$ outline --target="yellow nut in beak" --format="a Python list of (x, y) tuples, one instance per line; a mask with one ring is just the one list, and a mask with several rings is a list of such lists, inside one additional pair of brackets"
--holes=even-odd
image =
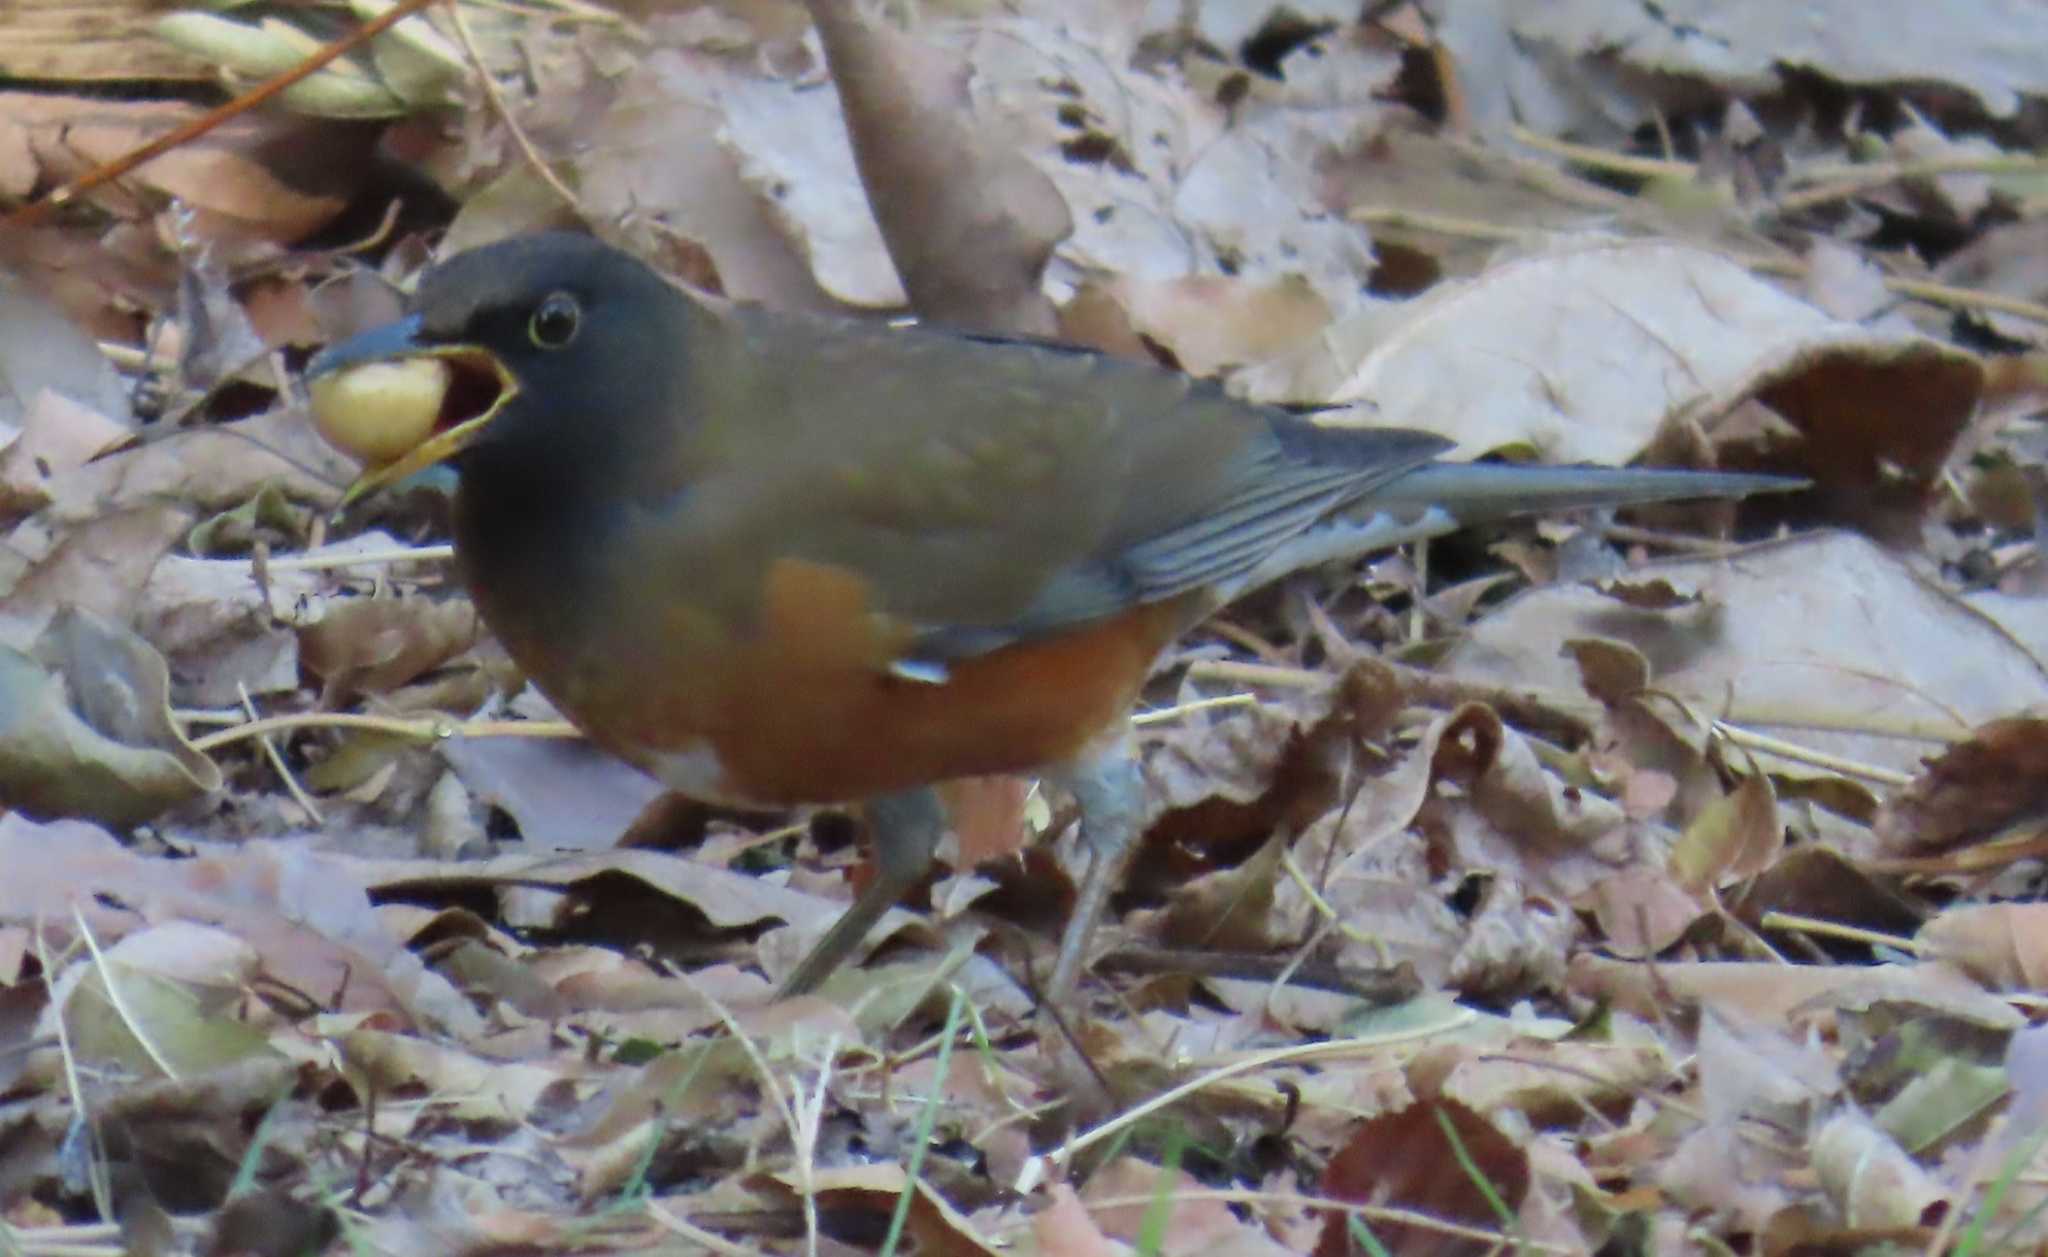
[(432, 436), (453, 377), (453, 367), (441, 357), (425, 355), (384, 361), (364, 362), (312, 378), (309, 385), (314, 425), (328, 443), (373, 467), (393, 463)]

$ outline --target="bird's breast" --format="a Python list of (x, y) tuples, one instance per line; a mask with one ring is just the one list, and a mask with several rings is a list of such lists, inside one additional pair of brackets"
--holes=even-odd
[(762, 571), (754, 615), (725, 615), (647, 582), (604, 605), (542, 605), (534, 588), (493, 588), (488, 571), (473, 574), (479, 607), (514, 659), (569, 718), (599, 743), (687, 794), (733, 804), (778, 805), (849, 800), (961, 776), (1030, 769), (1072, 757), (1101, 729), (1123, 716), (1161, 648), (1182, 628), (1191, 607), (1173, 602), (1140, 607), (1098, 622), (949, 663), (943, 674), (915, 679), (890, 671), (911, 645), (915, 629), (876, 604), (872, 587), (858, 572), (838, 566), (784, 557)]

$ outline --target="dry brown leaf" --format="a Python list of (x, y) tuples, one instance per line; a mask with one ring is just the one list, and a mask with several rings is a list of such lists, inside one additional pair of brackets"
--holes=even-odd
[[(173, 503), (155, 500), (124, 509), (110, 508), (58, 532), (56, 542), (0, 597), (0, 643), (27, 644), (64, 608), (82, 610), (121, 625), (133, 623), (147, 580), (168, 549), (185, 535), (193, 519), (190, 512)], [(13, 540), (19, 545), (25, 531), (54, 523), (46, 515), (16, 531)]]
[(1794, 1158), (1769, 1146), (1745, 1140), (1732, 1123), (1717, 1123), (1691, 1132), (1670, 1149), (1662, 1150), (1647, 1176), (1668, 1199), (1692, 1216), (1707, 1215), (1714, 1230), (1752, 1232), (1768, 1227), (1773, 1220), (1793, 1207), (1798, 1197), (1786, 1181), (1798, 1167)]
[(1287, 844), (1277, 835), (1241, 865), (1200, 877), (1177, 890), (1162, 917), (1160, 931), (1169, 945), (1220, 950), (1262, 951), (1277, 942), (1271, 917), (1275, 882), (1280, 876), (1280, 861)]
[[(737, 300), (761, 302), (782, 309), (821, 311), (837, 308), (835, 297), (813, 274), (803, 247), (806, 237), (785, 232), (777, 222), (778, 210), (743, 175), (745, 158), (724, 135), (722, 84), (735, 72), (732, 63), (672, 48), (641, 59), (619, 85), (616, 99), (571, 159), (591, 215), (605, 222), (642, 214), (658, 215), (668, 229), (650, 241), (629, 230), (628, 239), (659, 257), (678, 234), (708, 254), (714, 289)], [(450, 231), (475, 244), (507, 234), (497, 226), (478, 227), (466, 211)], [(858, 245), (882, 257), (880, 234), (870, 226)], [(807, 106), (831, 105), (832, 93), (817, 92)], [(880, 304), (900, 304), (901, 290), (881, 294)], [(838, 127), (836, 118), (817, 120), (813, 125)], [(839, 173), (852, 180), (851, 162)], [(743, 115), (752, 98), (738, 100)]]
[(1198, 715), (1178, 723), (1164, 733), (1148, 734), (1143, 752), (1149, 791), (1165, 810), (1193, 808), (1215, 798), (1242, 805), (1254, 802), (1271, 790), (1286, 758), (1304, 734), (1328, 718), (1337, 697), (1336, 687), (1319, 685), (1308, 691), (1215, 715)]
[(1649, 662), (1642, 652), (1626, 642), (1603, 639), (1582, 639), (1566, 641), (1562, 647), (1577, 665), (1581, 684), (1589, 695), (1610, 707), (1627, 702), (1638, 695), (1650, 685), (1652, 678)]
[(1316, 888), (1320, 906), (1289, 875), (1274, 886), (1273, 929), (1281, 937), (1304, 938), (1327, 924), (1322, 914), (1325, 905), (1348, 930), (1338, 933), (1340, 962), (1362, 968), (1409, 964), (1427, 985), (1441, 985), (1466, 934), (1466, 922), (1434, 888), (1430, 845), (1411, 825), (1431, 786), (1429, 757), (1418, 748), (1382, 775), (1366, 778), (1353, 798), (1342, 800), (1306, 829), (1295, 845), (1295, 861)]
[[(1491, 1123), (1459, 1101), (1425, 1099), (1402, 1110), (1361, 1122), (1327, 1164), (1320, 1187), (1323, 1195), (1350, 1202), (1390, 1205), (1470, 1227), (1493, 1229), (1501, 1224), (1488, 1195), (1518, 1211), (1530, 1186), (1528, 1155)], [(1381, 1220), (1368, 1222), (1368, 1227), (1389, 1252), (1446, 1256), (1489, 1253), (1494, 1244)], [(1340, 1257), (1353, 1251), (1344, 1214), (1330, 1214), (1316, 1249), (1317, 1257)], [(1464, 1169), (1444, 1127), (1454, 1131), (1463, 1156), (1477, 1167), (1476, 1175)]]
[(1552, 992), (1563, 988), (1566, 958), (1579, 932), (1577, 918), (1556, 900), (1529, 894), (1510, 876), (1498, 876), (1488, 880), (1477, 909), (1471, 916), (1468, 931), (1453, 960), (1445, 981), (1454, 989), (1469, 996), (1503, 1002), (1539, 992)]
[(302, 411), (282, 407), (245, 420), (184, 430), (104, 456), (49, 482), (53, 503), (49, 513), (53, 523), (75, 523), (127, 507), (158, 503), (183, 504), (207, 512), (231, 509), (256, 496), (266, 485), (276, 484), (293, 499), (332, 505), (355, 476), (355, 465), (321, 439)]
[[(1871, 23), (1871, 11), (1850, 0), (1825, 0), (1792, 10), (1765, 0), (1683, 0), (1649, 11), (1619, 1), (1558, 8), (1540, 6), (1472, 15), (1505, 26), (1523, 51), (1516, 64), (1555, 80), (1559, 99), (1585, 99), (1579, 80), (1616, 59), (1631, 73), (1625, 81), (1648, 85), (1701, 82), (1722, 93), (1766, 95), (1784, 86), (1796, 67), (1853, 88), (1934, 81), (1974, 96), (1981, 107), (1995, 116), (2010, 116), (2024, 97), (2048, 94), (2048, 72), (2024, 53), (2048, 40), (2048, 14), (2000, 7), (1887, 11), (1888, 22)], [(1624, 128), (1645, 121), (1654, 97), (1613, 92), (1592, 97), (1616, 113), (1608, 123)], [(1504, 95), (1529, 93), (1534, 87), (1518, 75), (1513, 81), (1476, 85)], [(1597, 77), (1613, 84), (1611, 70)]]
[(821, 1207), (873, 1215), (878, 1223), (885, 1223), (895, 1208), (897, 1199), (907, 1190), (914, 1192), (905, 1231), (919, 1252), (941, 1257), (997, 1257), (1000, 1249), (978, 1234), (968, 1219), (922, 1178), (909, 1181), (900, 1166), (891, 1163), (848, 1166), (774, 1176), (777, 1182), (790, 1188), (815, 1190)]
[(474, 645), (482, 628), (473, 605), (465, 597), (436, 603), (420, 598), (369, 598), (338, 601), (317, 621), (298, 628), (300, 660), (326, 683), (326, 697), (384, 693), (403, 685), (444, 664)]
[(1872, 828), (1885, 854), (1931, 854), (2048, 827), (2048, 718), (2027, 716), (1990, 721), (1940, 755), (1931, 758), (1912, 783), (1886, 800)]
[(1772, 865), (1784, 849), (1784, 826), (1779, 817), (1776, 797), (1765, 774), (1755, 772), (1741, 779), (1732, 791), (1702, 811), (1668, 852), (1669, 867), (1680, 889), (1704, 897), (1725, 885), (1752, 878)]
[[(177, 198), (201, 219), (197, 234), (232, 240), (253, 239), (286, 243), (304, 238), (332, 219), (344, 207), (342, 198), (316, 190), (317, 183), (336, 184), (349, 164), (337, 148), (360, 149), (367, 136), (312, 121), (258, 113), (246, 114), (145, 164), (131, 178), (160, 198)], [(26, 129), (30, 146), (46, 178), (73, 179), (95, 166), (113, 160), (196, 116), (199, 106), (164, 101), (96, 99), (9, 92), (0, 96), (0, 108)], [(111, 185), (91, 196), (121, 217), (147, 217), (150, 209)], [(288, 180), (267, 165), (289, 166), (294, 177)]]
[(360, 1027), (337, 1037), (332, 1043), (339, 1054), (342, 1074), (365, 1097), (421, 1090), (434, 1096), (447, 1113), (461, 1120), (518, 1124), (533, 1120), (535, 1107), (545, 1100), (558, 1101), (585, 1089), (579, 1085), (590, 1069), (573, 1054), (537, 1063), (489, 1059), (454, 1044), (436, 1043), (417, 1036)]
[(1867, 870), (1841, 852), (1826, 846), (1802, 845), (1790, 849), (1769, 868), (1763, 871), (1731, 906), (1750, 925), (1759, 927), (1765, 914), (1775, 911), (1846, 924), (1889, 934), (1911, 934), (1925, 916), (1887, 880)]
[(803, 258), (817, 287), (835, 300), (859, 308), (901, 309), (908, 300), (861, 186), (835, 93), (794, 91), (789, 84), (741, 78), (725, 84), (718, 101), (719, 134), (744, 183), (764, 207), (769, 218)]
[(1502, 871), (1533, 891), (1567, 903), (1614, 870), (1639, 858), (1626, 816), (1611, 801), (1570, 786), (1545, 770), (1528, 740), (1505, 725), (1493, 709), (1471, 702), (1438, 721), (1425, 737), (1436, 787), (1416, 818), (1451, 867), (1463, 871)]
[(1442, 1070), (1441, 1092), (1479, 1112), (1518, 1111), (1539, 1125), (1570, 1122), (1590, 1108), (1607, 1111), (1625, 1108), (1640, 1091), (1660, 1089), (1673, 1081), (1674, 1063), (1664, 1045), (1639, 1032), (1627, 1033), (1624, 1027), (1611, 1042), (1573, 1040), (1559, 1041), (1537, 1037), (1514, 1038), (1497, 1049), (1491, 1045), (1447, 1045), (1429, 1050), (1437, 1055), (1431, 1066)]
[(1618, 870), (1595, 884), (1579, 902), (1593, 913), (1606, 948), (1618, 957), (1634, 960), (1661, 953), (1682, 938), (1710, 909), (1695, 896), (1686, 892), (1667, 871), (1640, 864)]
[[(545, 917), (530, 923), (558, 928), (572, 922), (645, 939), (690, 924), (674, 911), (678, 903), (690, 905), (714, 929), (736, 929), (778, 919), (791, 927), (765, 936), (757, 946), (757, 957), (773, 976), (792, 969), (812, 940), (825, 931), (843, 910), (843, 903), (776, 885), (769, 881), (653, 851), (635, 849), (585, 853), (521, 854), (451, 865), (429, 860), (348, 860), (349, 865), (371, 888), (394, 893), (399, 887), (441, 887), (510, 894), (517, 888), (550, 888), (558, 897), (547, 900)], [(900, 930), (920, 924), (912, 914), (898, 910), (888, 913), (863, 943), (865, 948), (878, 947)], [(605, 910), (586, 910), (585, 896), (613, 897)]]

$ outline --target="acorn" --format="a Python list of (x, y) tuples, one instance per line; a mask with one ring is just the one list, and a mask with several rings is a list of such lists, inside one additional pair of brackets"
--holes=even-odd
[(420, 356), (389, 361), (364, 363), (314, 378), (309, 385), (314, 426), (330, 444), (373, 467), (392, 463), (432, 436), (453, 377), (453, 368), (442, 357)]

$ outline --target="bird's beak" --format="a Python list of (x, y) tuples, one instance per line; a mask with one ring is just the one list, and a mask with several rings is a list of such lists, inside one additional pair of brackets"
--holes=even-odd
[(473, 442), (518, 391), (516, 378), (495, 354), (475, 345), (430, 343), (421, 339), (422, 323), (416, 315), (366, 331), (315, 356), (305, 372), (315, 424), (331, 443), (366, 462), (365, 471), (344, 493), (343, 506), (455, 456)]

